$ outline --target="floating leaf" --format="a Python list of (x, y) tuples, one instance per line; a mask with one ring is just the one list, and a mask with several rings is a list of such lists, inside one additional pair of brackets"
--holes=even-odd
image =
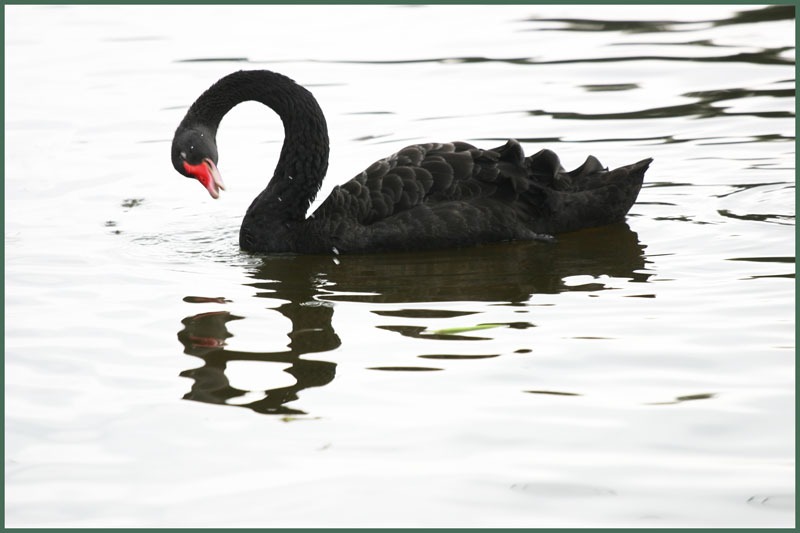
[(433, 334), (442, 335), (455, 334), (472, 331), (495, 328), (500, 327), (506, 326), (508, 324), (480, 324), (482, 325), (471, 326), (469, 327), (451, 328), (440, 329), (432, 332)]

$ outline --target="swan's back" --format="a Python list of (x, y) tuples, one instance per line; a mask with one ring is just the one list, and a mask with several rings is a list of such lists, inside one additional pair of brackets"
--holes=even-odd
[(546, 149), (526, 159), (520, 144), (511, 139), (505, 145), (489, 150), (480, 149), (463, 142), (412, 145), (387, 158), (377, 161), (350, 181), (334, 188), (331, 194), (307, 221), (307, 241), (303, 247), (311, 251), (331, 251), (353, 252), (431, 249), (513, 240), (547, 239), (551, 234), (610, 223), (623, 219), (638, 194), (649, 160), (609, 172), (591, 155), (582, 166), (569, 173), (565, 172), (555, 154)]

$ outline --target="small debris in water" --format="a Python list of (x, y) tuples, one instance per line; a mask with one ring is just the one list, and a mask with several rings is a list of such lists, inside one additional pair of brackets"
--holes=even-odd
[(795, 507), (794, 496), (793, 494), (776, 494), (774, 495), (755, 495), (748, 498), (747, 503), (751, 505), (765, 506), (780, 510), (793, 511)]
[(333, 259), (333, 263), (340, 266), (341, 262), (338, 258), (334, 257)]
[(144, 202), (144, 198), (130, 198), (123, 200), (123, 201), (121, 205), (126, 208), (130, 208), (135, 207), (140, 205)]
[(339, 255), (339, 253), (338, 249), (334, 246), (333, 248), (332, 246), (332, 252), (337, 255)]

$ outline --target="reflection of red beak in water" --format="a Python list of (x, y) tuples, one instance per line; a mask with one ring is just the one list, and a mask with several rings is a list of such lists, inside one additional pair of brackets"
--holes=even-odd
[[(211, 336), (203, 336), (193, 335), (189, 334), (188, 339), (192, 348), (219, 348), (227, 345), (224, 337), (220, 338)], [(221, 316), (225, 317), (229, 316), (229, 313), (222, 311), (215, 311), (213, 312), (203, 313), (193, 317), (194, 320), (210, 317)], [(187, 297), (191, 299), (186, 298), (183, 300), (196, 302), (202, 299), (193, 300), (196, 297)], [(208, 298), (207, 301), (214, 301), (225, 300), (221, 298)]]
[(205, 158), (202, 162), (196, 165), (190, 165), (187, 161), (183, 160), (183, 166), (187, 173), (198, 180), (208, 190), (210, 195), (215, 199), (219, 197), (219, 190), (226, 190), (220, 174), (213, 161), (209, 158)]
[(215, 348), (225, 346), (226, 344), (224, 340), (211, 337), (202, 337), (190, 336), (189, 339), (193, 348)]

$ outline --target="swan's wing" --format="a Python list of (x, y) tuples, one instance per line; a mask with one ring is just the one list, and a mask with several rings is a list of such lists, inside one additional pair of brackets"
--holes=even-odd
[(480, 198), (497, 197), (513, 197), (528, 190), (530, 183), (524, 155), (520, 144), (513, 140), (495, 149), (483, 150), (463, 142), (438, 144), (432, 143), (409, 146), (389, 157), (378, 161), (351, 180), (335, 188), (313, 216), (328, 219), (345, 217), (367, 226), (426, 203), (439, 203), (451, 201), (468, 201)]
[(520, 143), (510, 139), (505, 145), (489, 150), (482, 150), (463, 142), (409, 146), (390, 157), (379, 161), (345, 184), (338, 186), (311, 217), (316, 228), (311, 235), (325, 235), (329, 240), (318, 246), (347, 251), (418, 249), (533, 238), (616, 222), (623, 219), (637, 197), (649, 159), (610, 172), (591, 156), (577, 169), (566, 173), (555, 153), (545, 149), (525, 159)]

